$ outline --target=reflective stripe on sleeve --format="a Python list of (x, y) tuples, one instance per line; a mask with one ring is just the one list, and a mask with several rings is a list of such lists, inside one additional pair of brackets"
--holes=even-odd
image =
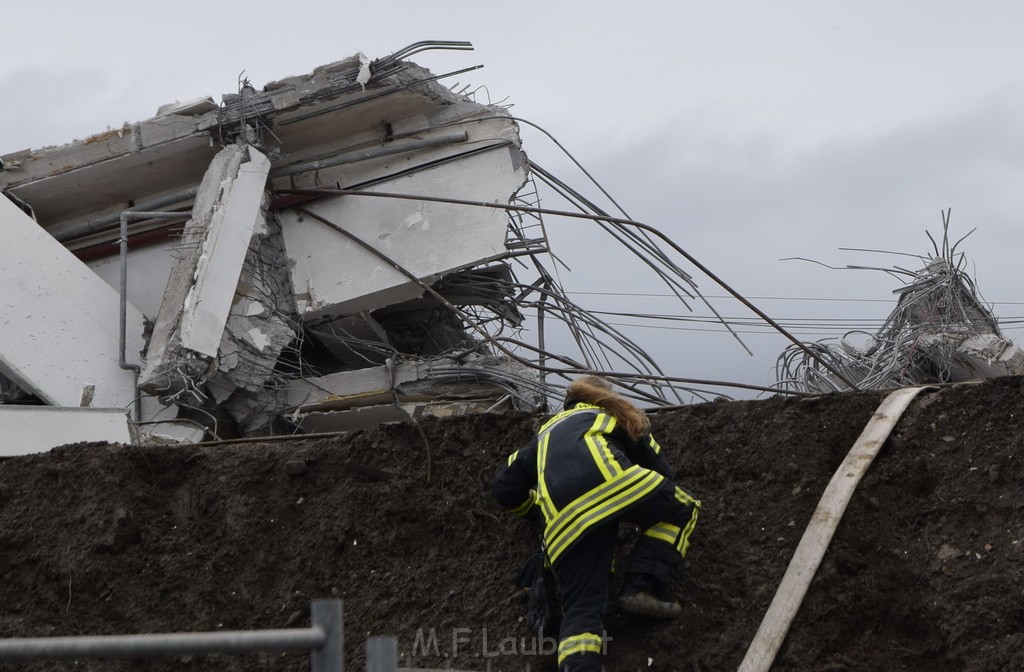
[(660, 444), (654, 439), (653, 435), (649, 435), (649, 444), (655, 454), (659, 454), (661, 450)]
[(533, 507), (537, 500), (537, 492), (531, 489), (530, 493), (524, 502), (511, 511), (515, 516), (523, 516)]
[(537, 469), (538, 479), (538, 498), (545, 521), (551, 521), (557, 513), (552, 502), (547, 487), (546, 481), (544, 477), (547, 455), (549, 435), (545, 433), (540, 439), (538, 447), (538, 453), (537, 457), (538, 461)]

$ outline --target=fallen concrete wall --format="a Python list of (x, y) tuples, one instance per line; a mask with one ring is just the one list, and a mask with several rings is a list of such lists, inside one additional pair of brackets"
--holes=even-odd
[[(59, 406), (129, 407), (136, 396), (133, 371), (119, 368), (119, 294), (55, 240), (24, 212), (4, 196), (0, 194), (0, 225), (5, 233), (0, 248), (0, 286), (4, 287), (0, 304), (0, 373), (49, 404)], [(126, 315), (127, 335), (126, 360), (137, 363), (143, 344), (143, 315), (129, 304)]]

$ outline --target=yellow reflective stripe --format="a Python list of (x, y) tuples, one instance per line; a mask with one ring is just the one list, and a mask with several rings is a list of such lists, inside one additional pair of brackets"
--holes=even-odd
[(697, 520), (701, 504), (698, 500), (693, 500), (694, 506), (691, 515), (691, 519), (683, 530), (678, 543), (677, 549), (682, 557), (685, 557), (689, 544), (689, 539), (695, 527)]
[(558, 539), (553, 542), (554, 550), (550, 552), (552, 563), (579, 538), (586, 531), (622, 510), (627, 508), (652, 492), (661, 484), (662, 476), (652, 473), (653, 479), (645, 479), (640, 483), (599, 509), (582, 517)]
[(649, 471), (635, 464), (616, 478), (588, 491), (571, 502), (558, 513), (558, 518), (549, 524), (546, 534), (553, 536), (560, 534), (565, 527), (571, 523), (573, 519), (599, 504), (603, 500), (619, 491), (640, 481)]
[(600, 407), (584, 404), (580, 404), (572, 409), (566, 410), (559, 413), (554, 416), (542, 425), (538, 433), (542, 434), (549, 431), (562, 420), (578, 411), (585, 410), (589, 411), (594, 410), (601, 411)]
[(662, 482), (664, 477), (654, 472), (650, 472), (637, 483), (616, 494), (605, 501), (599, 506), (593, 506), (588, 510), (580, 515), (574, 523), (557, 537), (552, 537), (549, 551), (553, 561), (579, 538), (584, 532), (613, 515), (635, 503), (656, 489)]
[[(657, 488), (665, 478), (661, 475), (641, 468), (640, 478), (617, 479), (616, 484), (621, 486), (624, 479), (625, 486), (596, 502), (586, 502), (581, 508), (575, 509), (568, 517), (569, 507), (559, 513), (559, 527), (563, 527), (570, 521), (574, 521), (570, 526), (557, 533), (549, 534), (545, 531), (545, 539), (549, 555), (553, 563), (582, 533), (616, 513), (635, 503)], [(633, 468), (624, 473), (629, 474)]]
[(661, 448), (657, 441), (654, 439), (653, 435), (649, 435), (649, 445), (653, 450), (655, 454), (660, 454)]
[(609, 414), (600, 413), (591, 427), (586, 433), (584, 438), (594, 460), (606, 481), (612, 479), (622, 473), (622, 467), (617, 462), (612, 454), (604, 435), (611, 432), (615, 425), (615, 417)]
[(531, 489), (530, 493), (524, 502), (511, 511), (514, 515), (521, 516), (525, 515), (533, 506), (537, 500), (537, 492)]
[(572, 413), (574, 411), (570, 410), (560, 412), (551, 418), (545, 423), (541, 427), (538, 434), (541, 434), (547, 431), (555, 424), (556, 424), (565, 417)]
[(581, 410), (599, 409), (595, 406), (580, 404), (575, 407), (557, 414), (542, 426), (538, 434), (537, 468), (538, 480), (538, 498), (545, 521), (551, 521), (558, 513), (551, 499), (544, 477), (550, 433), (555, 426), (572, 414)]
[(675, 547), (682, 531), (680, 527), (670, 523), (658, 523), (645, 531), (643, 535), (648, 536), (667, 542)]
[(591, 653), (602, 654), (602, 639), (600, 635), (592, 633), (583, 633), (563, 639), (559, 644), (558, 649), (558, 665), (561, 666), (566, 658), (572, 655), (587, 653)]
[(538, 463), (537, 467), (538, 481), (538, 497), (545, 520), (549, 521), (553, 519), (557, 513), (552, 502), (549, 494), (544, 476), (549, 439), (549, 434), (544, 433), (539, 441), (538, 450)]
[(511, 466), (518, 456), (518, 450), (517, 450), (510, 455), (507, 462), (507, 466)]
[(675, 490), (675, 498), (680, 502), (684, 504), (688, 505), (692, 504), (698, 507), (700, 506), (700, 502), (688, 494), (676, 485)]

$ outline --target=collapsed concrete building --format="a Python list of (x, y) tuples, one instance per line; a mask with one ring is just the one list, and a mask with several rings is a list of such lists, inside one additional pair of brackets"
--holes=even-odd
[[(235, 94), (163, 105), (154, 117), (56, 147), (10, 153), (0, 157), (0, 220), (4, 233), (0, 262), (6, 301), (0, 312), (0, 427), (22, 427), (26, 444), (42, 449), (72, 441), (199, 440), (203, 437), (345, 430), (391, 420), (504, 408), (538, 409), (560, 385), (547, 379), (553, 361), (569, 370), (600, 367), (612, 351), (637, 371), (660, 371), (641, 348), (569, 301), (541, 257), (551, 252), (540, 214), (502, 210), (509, 203), (537, 205), (535, 174), (554, 179), (527, 161), (516, 120), (500, 105), (482, 104), (406, 58), (425, 49), (470, 49), (468, 42), (422, 42), (373, 62), (362, 54), (254, 89), (246, 81)], [(584, 354), (575, 358), (545, 350), (544, 318), (562, 321)], [(519, 338), (529, 308), (537, 310), (538, 335), (530, 344)], [(642, 393), (647, 400), (681, 399), (669, 382)], [(693, 281), (673, 268), (663, 272), (686, 291)], [(520, 283), (515, 264), (538, 279)]]
[(916, 271), (896, 267), (879, 269), (907, 281), (893, 292), (898, 295), (897, 304), (878, 331), (872, 334), (860, 331), (850, 332), (839, 338), (788, 347), (780, 356), (775, 370), (779, 388), (815, 393), (841, 391), (850, 389), (835, 373), (839, 372), (862, 389), (886, 389), (933, 383), (957, 382), (1024, 374), (1024, 352), (1001, 332), (998, 320), (982, 298), (973, 279), (966, 272), (966, 257), (955, 250), (969, 233), (951, 246), (948, 234), (949, 220), (945, 213), (941, 244), (933, 242), (934, 253), (920, 257), (924, 267)]

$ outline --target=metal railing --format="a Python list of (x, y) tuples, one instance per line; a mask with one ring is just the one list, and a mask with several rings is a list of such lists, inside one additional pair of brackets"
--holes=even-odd
[(311, 672), (343, 672), (343, 612), (341, 599), (323, 599), (310, 602), (311, 627), (294, 629), (184, 633), (34, 638), (16, 638), (0, 640), (0, 662), (81, 658), (133, 658), (166, 655), (215, 653), (251, 653), (264, 651), (305, 649), (311, 652)]

